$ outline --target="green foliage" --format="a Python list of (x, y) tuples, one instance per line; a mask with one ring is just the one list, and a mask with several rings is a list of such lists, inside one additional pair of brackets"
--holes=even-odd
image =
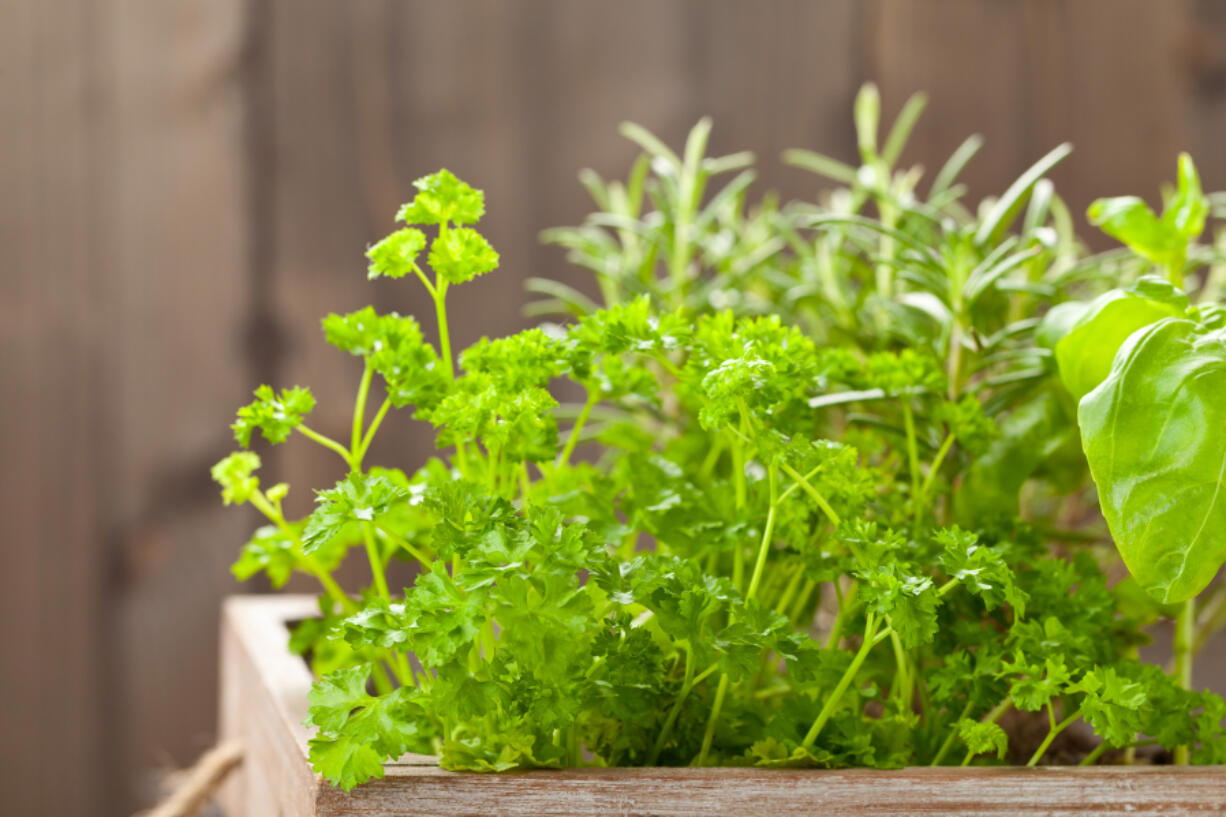
[(371, 247), (366, 253), (370, 263), (368, 270), (368, 278), (373, 279), (380, 277), (397, 279), (417, 270), (416, 259), (426, 244), (425, 234), (419, 229), (406, 228), (394, 232)]
[(1137, 330), (1168, 317), (1181, 317), (1187, 308), (1187, 295), (1161, 279), (1144, 278), (1125, 289), (1115, 289), (1103, 294), (1087, 305), (1081, 316), (1054, 346), (1062, 380), (1068, 389), (1078, 400), (1106, 379), (1117, 351), (1127, 338)]
[(253, 452), (244, 451), (231, 454), (212, 467), (211, 477), (222, 486), (222, 497), (224, 504), (243, 504), (259, 486), (259, 479), (253, 473), (262, 465), (259, 456)]
[[(244, 447), (257, 427), (273, 443), (297, 432), (341, 456), (348, 472), (303, 520), (284, 518), (284, 484), (261, 490), (256, 454), (239, 451), (213, 468), (227, 504), (249, 503), (267, 518), (232, 568), (240, 580), (261, 574), (278, 587), (298, 572), (321, 583), (320, 616), (297, 625), (290, 647), (309, 656), (318, 679), (310, 695), (311, 764), (344, 789), (381, 775), (384, 763), (407, 751), (432, 753), (446, 769), (489, 771), (585, 765), (741, 765), (845, 768), (1046, 759), (1053, 738), (1079, 721), (1110, 749), (1148, 740), (1201, 763), (1226, 760), (1222, 700), (1133, 657), (1150, 623), (1185, 609), (1136, 600), (1143, 591), (1170, 602), (1199, 592), (1225, 557), (1222, 481), (1223, 310), (1182, 286), (1218, 256), (1194, 242), (1205, 226), (1204, 198), (1188, 159), (1161, 219), (1123, 203), (1095, 205), (1104, 227), (1135, 248), (1088, 256), (1074, 234), (1072, 217), (1045, 176), (1069, 151), (1056, 147), (998, 196), (971, 204), (957, 178), (982, 141), (967, 139), (929, 184), (899, 160), (925, 100), (912, 98), (887, 129), (880, 95), (870, 85), (855, 101), (859, 166), (803, 150), (784, 158), (839, 185), (815, 203), (751, 200), (752, 155), (706, 156), (710, 121), (699, 121), (678, 153), (637, 125), (622, 129), (644, 152), (623, 183), (582, 176), (600, 211), (580, 227), (546, 234), (597, 276), (598, 300), (556, 282), (532, 281), (535, 313), (560, 319), (503, 338), (483, 338), (452, 356), (446, 298), (449, 288), (496, 269), (499, 256), (473, 227), (484, 215), (484, 196), (445, 170), (416, 181), (417, 196), (398, 213), (405, 226), (368, 249), (369, 277), (416, 278), (432, 299), (433, 323), (368, 308), (323, 319), (327, 341), (363, 361), (352, 425), (322, 433), (301, 423), (315, 403), (308, 391), (261, 388), (234, 427)], [(408, 406), (435, 430), (438, 455), (410, 471), (367, 466), (373, 437), (392, 408)], [(369, 563), (370, 586), (348, 593), (331, 575), (356, 550)], [(415, 563), (409, 588), (388, 587), (392, 560)], [(1113, 538), (1137, 580), (1114, 587)], [(1111, 535), (1092, 511), (1095, 481)]]
[(1226, 415), (1226, 332), (1203, 328), (1190, 320), (1167, 318), (1131, 335), (1125, 343), (1108, 378), (1081, 401), (1079, 416), (1084, 435), (1086, 455), (1099, 490), (1102, 508), (1123, 559), (1142, 586), (1160, 603), (1180, 602), (1196, 596), (1208, 585), (1226, 558), (1226, 453), (1221, 434)]
[(1156, 216), (1143, 200), (1130, 196), (1096, 200), (1089, 208), (1088, 215), (1091, 223), (1125, 244), (1136, 253), (1169, 270), (1176, 285), (1182, 285), (1180, 278), (1189, 240), (1194, 240), (1203, 232), (1209, 211), (1209, 201), (1202, 192), (1198, 175), (1190, 156), (1182, 153), (1179, 158), (1177, 189), (1167, 202), (1161, 217)]
[(296, 427), (301, 425), (304, 417), (312, 411), (316, 400), (307, 388), (295, 387), (282, 390), (278, 396), (270, 386), (262, 385), (254, 392), (256, 400), (238, 410), (236, 420), (231, 426), (236, 441), (244, 447), (249, 447), (253, 432), (258, 429), (267, 441), (275, 444), (284, 442)]

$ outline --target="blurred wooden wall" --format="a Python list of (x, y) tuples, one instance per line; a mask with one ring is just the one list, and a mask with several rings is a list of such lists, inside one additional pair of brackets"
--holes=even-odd
[[(523, 278), (535, 274), (584, 281), (535, 236), (544, 227), (578, 222), (590, 206), (574, 177), (581, 166), (620, 176), (635, 153), (615, 132), (620, 121), (637, 120), (674, 145), (702, 114), (714, 115), (713, 149), (759, 153), (763, 188), (809, 196), (817, 182), (779, 164), (782, 148), (805, 147), (852, 159), (851, 101), (861, 81), (878, 81), (890, 116), (912, 90), (926, 90), (932, 99), (906, 157), (933, 169), (968, 133), (982, 132), (988, 144), (966, 175), (975, 197), (998, 191), (1051, 145), (1070, 139), (1079, 149), (1054, 175), (1077, 210), (1097, 195), (1139, 192), (1153, 199), (1182, 148), (1194, 152), (1209, 188), (1226, 185), (1226, 5), (1206, 0), (770, 0), (624, 0), (620, 2), (337, 0), (0, 0), (0, 501), (5, 579), (0, 596), (0, 813), (49, 817), (122, 814), (148, 797), (154, 771), (186, 763), (210, 743), (214, 720), (216, 615), (219, 598), (236, 590), (226, 568), (256, 518), (221, 507), (206, 469), (232, 448), (226, 423), (256, 382), (311, 384), (322, 401), (314, 426), (341, 434), (358, 371), (319, 337), (319, 316), (364, 305), (429, 315), (412, 282), (365, 282), (363, 247), (392, 228), (392, 216), (416, 177), (445, 165), (488, 192), (486, 230), (504, 259), (500, 272), (456, 292), (457, 343), (520, 327)], [(268, 454), (268, 472), (292, 482), (297, 510), (340, 472), (322, 453), (297, 443)], [(381, 442), (379, 460), (410, 465), (425, 454), (431, 435), (399, 417)]]

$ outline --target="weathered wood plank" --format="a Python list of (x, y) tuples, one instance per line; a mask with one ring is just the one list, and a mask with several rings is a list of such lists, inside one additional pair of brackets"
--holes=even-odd
[(98, 8), (89, 4), (14, 0), (0, 5), (0, 297), (0, 515), (3, 520), (0, 554), (5, 569), (5, 590), (0, 595), (0, 634), (5, 656), (0, 674), (0, 813), (86, 817), (110, 800), (117, 758), (109, 749), (115, 723), (108, 701), (106, 658), (109, 564), (107, 548), (114, 448), (108, 434), (111, 411), (106, 391), (112, 363), (107, 342), (113, 331), (111, 277), (115, 269), (107, 201), (114, 180), (105, 158), (110, 141), (106, 72), (111, 45)]
[(602, 815), (692, 817), (745, 814), (903, 817), (916, 814), (1027, 817), (1038, 815), (1226, 814), (1226, 769), (1219, 767), (1158, 767), (924, 768), (895, 771), (859, 770), (769, 770), (749, 768), (674, 768), (580, 769), (489, 775), (445, 772), (416, 755), (385, 766), (386, 778), (363, 785), (348, 794), (328, 786), (306, 770), (307, 730), (302, 726), (310, 677), (305, 664), (284, 649), (288, 634), (283, 622), (311, 614), (311, 598), (236, 597), (228, 602), (223, 625), (223, 735), (246, 737), (248, 758), (240, 777), (227, 786), (224, 801), (231, 817), (278, 813), (291, 817), (357, 815), (376, 817), (529, 817)]
[(223, 611), (221, 629), (221, 685), (219, 733), (221, 739), (240, 738), (244, 745), (244, 762), (224, 783), (217, 797), (229, 817), (276, 815), (283, 817), (305, 817), (316, 814), (315, 799), (318, 783), (305, 763), (306, 728), (301, 724), (310, 676), (301, 660), (287, 651), (285, 622), (310, 616), (318, 610), (310, 596), (250, 597), (230, 598)]
[[(109, 705), (118, 715), (125, 807), (148, 804), (163, 770), (187, 763), (212, 743), (213, 712), (192, 702), (216, 700), (216, 611), (234, 583), (226, 568), (255, 521), (254, 514), (220, 506), (208, 467), (235, 447), (226, 424), (235, 406), (249, 399), (252, 376), (243, 330), (249, 301), (242, 72), (246, 0), (188, 0), (171, 4), (147, 0), (106, 0), (107, 23), (116, 40), (110, 76), (115, 145), (105, 158), (115, 173), (111, 206), (116, 264), (109, 281), (116, 331), (108, 341), (113, 367), (106, 397), (113, 412), (107, 434), (119, 455), (113, 463), (111, 498), (118, 561), (113, 644), (116, 691)], [(174, 58), (150, 60), (158, 52)]]

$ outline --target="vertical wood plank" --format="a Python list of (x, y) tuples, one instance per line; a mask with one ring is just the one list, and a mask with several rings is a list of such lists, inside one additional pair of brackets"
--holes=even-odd
[(235, 589), (227, 568), (255, 520), (248, 512), (222, 507), (207, 469), (234, 447), (226, 424), (235, 407), (249, 398), (251, 365), (243, 331), (249, 293), (246, 257), (242, 69), (245, 2), (241, 0), (192, 0), (170, 4), (146, 0), (113, 0), (106, 17), (115, 39), (113, 106), (116, 119), (114, 225), (116, 264), (111, 281), (117, 326), (125, 328), (113, 336), (114, 421), (109, 432), (116, 448), (113, 510), (119, 517), (117, 541), (120, 551), (115, 650), (118, 695), (112, 703), (121, 715), (126, 805), (140, 804), (156, 793), (157, 773), (189, 762), (212, 742), (215, 729), (217, 617), (221, 598)]
[(0, 678), (0, 726), (6, 747), (0, 765), (0, 810), (7, 814), (91, 816), (108, 802), (115, 757), (108, 749), (113, 723), (104, 676), (109, 566), (106, 552), (113, 446), (108, 436), (110, 355), (106, 341), (113, 329), (109, 281), (114, 268), (106, 202), (112, 179), (104, 151), (109, 141), (105, 71), (109, 42), (99, 33), (100, 11), (92, 6), (23, 0), (6, 3), (0, 23), (0, 213), (0, 450), (0, 517), (5, 521), (0, 556), (6, 567), (5, 591), (0, 594), (0, 635), (6, 654)]
[(943, 162), (971, 133), (981, 133), (987, 142), (961, 177), (969, 185), (971, 203), (988, 194), (1000, 193), (1017, 174), (1041, 154), (1029, 143), (1027, 45), (1023, 23), (1024, 3), (1013, 0), (968, 3), (957, 0), (874, 0), (866, 4), (862, 34), (864, 79), (878, 82), (883, 96), (883, 121), (890, 121), (909, 95), (916, 92), (927, 92), (930, 102), (904, 153), (903, 161), (923, 163), (929, 183)]

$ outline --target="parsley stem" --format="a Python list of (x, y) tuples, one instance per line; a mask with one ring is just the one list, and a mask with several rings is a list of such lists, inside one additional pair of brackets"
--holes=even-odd
[(317, 578), (328, 596), (348, 614), (355, 612), (357, 608), (327, 571), (323, 569), (311, 555), (303, 552), (301, 538), (292, 526), (288, 524), (280, 510), (272, 504), (262, 492), (257, 489), (252, 492), (249, 501), (288, 537), (297, 545), (296, 557), (303, 571)]
[(700, 751), (693, 765), (700, 766), (704, 765), (713, 741), (715, 731), (724, 699), (726, 695), (729, 683), (729, 676), (724, 672), (720, 678), (713, 704), (711, 713), (708, 719)]
[(561, 468), (567, 464), (571, 455), (579, 440), (580, 434), (594, 405), (598, 402), (598, 397), (589, 390), (586, 401), (571, 430), (565, 445), (557, 460), (555, 467)]
[(929, 765), (934, 767), (940, 765), (952, 747), (955, 739), (958, 734), (958, 723), (969, 716), (971, 710), (973, 705), (973, 700), (968, 698), (966, 705), (959, 716), (951, 726), (946, 738), (940, 747), (937, 753)]
[(810, 578), (805, 580), (802, 590), (797, 596), (791, 607), (786, 613), (790, 622), (796, 623), (805, 610), (812, 594), (817, 587), (818, 583), (815, 579)]
[[(853, 608), (858, 592), (859, 584), (853, 581), (847, 591), (841, 595), (835, 618), (825, 646), (828, 651), (837, 648), (841, 636), (842, 626), (847, 617), (848, 612)], [(839, 589), (837, 576), (834, 581), (836, 593)]]
[(390, 398), (386, 398), (381, 405), (366, 431), (359, 448), (356, 457), (359, 465), (364, 458), (373, 440), (375, 434), (389, 410), (392, 404)]
[(353, 467), (351, 456), (349, 451), (344, 448), (341, 444), (330, 438), (316, 432), (308, 427), (304, 424), (299, 424), (295, 429), (308, 438), (324, 447), (334, 451), (343, 459), (348, 466)]
[[(1158, 741), (1149, 739), (1135, 741), (1124, 747), (1116, 747), (1104, 741), (1097, 746), (1080, 761), (1078, 765), (1083, 766), (1093, 765), (1101, 756), (1107, 752), (1122, 748), (1129, 750), (1133, 750), (1138, 747), (1144, 746), (1155, 745)], [(1125, 763), (1125, 765), (1133, 765), (1130, 763)]]
[(801, 585), (801, 581), (804, 576), (804, 563), (800, 562), (793, 570), (788, 582), (785, 587), (775, 607), (776, 614), (784, 615), (792, 603)]
[(655, 766), (665, 743), (678, 717), (683, 704), (694, 684), (694, 659), (693, 650), (687, 645), (682, 645), (686, 652), (686, 658), (683, 682), (673, 706), (670, 710), (653, 746), (646, 765)]
[[(896, 677), (898, 698), (904, 712), (909, 710), (913, 707), (914, 689), (914, 679), (911, 673), (911, 665), (910, 660), (898, 634), (891, 625), (889, 630), (891, 643), (896, 663)], [(888, 616), (885, 620), (890, 623)]]
[(1038, 764), (1056, 737), (1080, 717), (1080, 709), (1078, 709), (1050, 729), (1046, 737), (1036, 750), (1026, 765), (1032, 767)]
[(833, 526), (837, 527), (841, 522), (840, 518), (821, 493), (816, 490), (809, 482), (806, 476), (802, 475), (787, 463), (782, 463), (781, 467), (783, 471), (795, 480), (815, 502), (827, 517)]
[(747, 602), (755, 597), (762, 578), (773, 535), (777, 508), (776, 493), (776, 470), (772, 465), (768, 469), (768, 478), (770, 502), (765, 528), (759, 548), (754, 569), (746, 595)]
[(921, 508), (925, 506), (926, 500), (934, 485), (937, 476), (944, 461), (952, 447), (955, 437), (950, 432), (945, 438), (929, 466), (928, 473), (919, 489), (918, 504)]
[(372, 680), (379, 695), (386, 695), (393, 691), (390, 679), (381, 663), (376, 661), (371, 664)]
[(436, 289), (420, 267), (416, 262), (410, 262), (412, 269), (426, 288), (433, 299), (436, 295)]
[(363, 521), (361, 527), (375, 587), (381, 598), (390, 602), (390, 594), (384, 573), (384, 568), (381, 556), (373, 535), (371, 523)]
[(660, 364), (663, 369), (679, 381), (682, 379), (682, 372), (662, 351), (650, 357)]
[(876, 631), (877, 621), (874, 613), (869, 613), (867, 617), (862, 644), (848, 667), (834, 689), (828, 697), (813, 724), (802, 741), (802, 748), (811, 749), (825, 725), (833, 714), (842, 697), (856, 676), (871, 650), (878, 640)]
[(521, 463), (520, 474), (521, 507), (526, 507), (531, 489), (531, 481), (529, 473), (527, 460)]
[[(1196, 615), (1195, 598), (1186, 600), (1180, 607), (1176, 620), (1176, 627), (1174, 639), (1174, 680), (1182, 689), (1192, 690), (1193, 651), (1196, 640)], [(1190, 761), (1190, 748), (1186, 745), (1176, 746), (1174, 753), (1174, 764), (1179, 765), (1187, 765)]]
[(373, 525), (377, 529), (392, 542), (403, 549), (417, 560), (420, 564), (428, 569), (432, 561), (419, 550), (402, 537), (375, 521)]
[(438, 280), (433, 296), (436, 312), (439, 337), (440, 351), (446, 376), (449, 382), (454, 380), (455, 374), (453, 365), (445, 301), (448, 282), (444, 279)]
[(902, 406), (908, 456), (911, 486), (911, 498), (913, 515), (917, 523), (921, 513), (920, 496), (920, 479), (916, 432), (910, 396), (906, 395), (901, 402)]
[(356, 396), (351, 435), (351, 451), (350, 456), (351, 470), (356, 473), (361, 471), (363, 428), (366, 411), (366, 403), (374, 371), (367, 357)]

